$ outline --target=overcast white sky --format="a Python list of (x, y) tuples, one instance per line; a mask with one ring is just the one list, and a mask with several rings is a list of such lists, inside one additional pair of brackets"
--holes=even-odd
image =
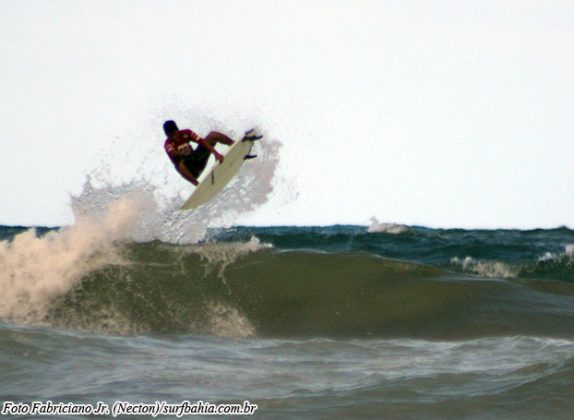
[[(246, 1), (199, 0), (173, 1), (46, 1), (6, 0), (0, 1), (0, 224), (57, 225), (72, 223), (68, 194), (80, 192), (87, 173), (108, 166), (115, 177), (125, 180), (142, 175), (162, 177), (180, 188), (190, 188), (173, 170), (163, 151), (162, 121), (169, 116), (204, 135), (211, 127), (238, 133), (257, 122), (272, 138), (283, 142), (278, 177), (284, 184), (266, 205), (240, 222), (252, 224), (301, 224), (366, 223), (373, 215), (381, 221), (447, 227), (548, 227), (574, 224), (574, 1), (517, 0), (367, 1), (356, 0)], [(298, 199), (284, 197), (297, 191)]]

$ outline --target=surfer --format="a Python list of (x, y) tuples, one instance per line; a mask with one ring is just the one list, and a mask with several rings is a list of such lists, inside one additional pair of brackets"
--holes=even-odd
[[(205, 138), (202, 138), (194, 132), (189, 129), (180, 130), (174, 121), (168, 120), (162, 125), (167, 138), (165, 142), (164, 147), (170, 159), (181, 176), (196, 186), (199, 184), (198, 179), (205, 168), (209, 159), (210, 154), (213, 154), (217, 161), (223, 162), (224, 157), (219, 153), (214, 148), (217, 143), (221, 143), (230, 146), (234, 144), (233, 140), (221, 133), (213, 131), (208, 134)], [(195, 149), (192, 149), (191, 142), (199, 144)]]

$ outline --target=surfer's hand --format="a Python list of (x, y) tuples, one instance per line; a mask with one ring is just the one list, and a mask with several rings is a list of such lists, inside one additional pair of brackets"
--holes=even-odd
[(215, 155), (215, 159), (221, 163), (223, 163), (224, 159), (224, 158), (221, 154), (217, 153)]
[(196, 179), (194, 180), (190, 180), (190, 181), (194, 186), (198, 186), (199, 185), (199, 181)]

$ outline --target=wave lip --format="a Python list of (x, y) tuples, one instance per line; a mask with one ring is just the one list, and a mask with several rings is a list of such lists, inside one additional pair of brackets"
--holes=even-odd
[(0, 241), (0, 293), (2, 297), (0, 304), (0, 319), (15, 322), (29, 323), (42, 321), (46, 316), (52, 301), (74, 289), (86, 275), (110, 265), (124, 263), (115, 250), (115, 243), (128, 237), (137, 219), (137, 197), (130, 197), (113, 203), (101, 217), (84, 216), (73, 226), (48, 232), (42, 236), (38, 236), (36, 230), (32, 229), (16, 235), (11, 241)]
[(369, 220), (372, 221), (367, 230), (370, 233), (381, 233), (394, 234), (394, 235), (406, 233), (412, 231), (408, 226), (399, 224), (391, 223), (383, 223), (379, 222), (377, 218), (373, 217)]

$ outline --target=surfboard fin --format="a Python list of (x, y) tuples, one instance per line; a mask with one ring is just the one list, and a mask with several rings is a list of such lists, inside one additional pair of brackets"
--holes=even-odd
[(247, 131), (246, 131), (242, 140), (243, 141), (254, 141), (263, 138), (263, 136), (256, 133), (255, 129), (251, 129)]
[(254, 141), (259, 140), (264, 137), (262, 136), (247, 136), (242, 139), (243, 142), (248, 141)]
[(245, 160), (253, 159), (257, 157), (257, 155), (247, 154), (249, 155), (245, 155), (244, 157), (244, 161)]

